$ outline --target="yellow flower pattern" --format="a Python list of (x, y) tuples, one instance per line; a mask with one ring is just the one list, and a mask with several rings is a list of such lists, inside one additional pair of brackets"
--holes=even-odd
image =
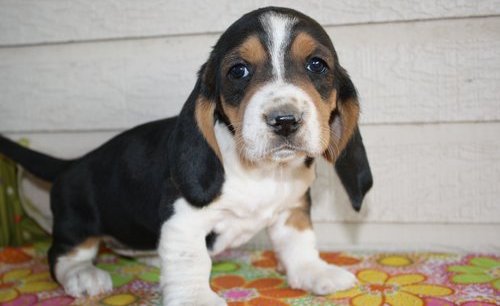
[[(211, 282), (213, 289), (226, 299), (229, 306), (245, 306), (310, 305), (333, 306), (343, 305), (366, 306), (489, 306), (500, 305), (500, 293), (497, 288), (500, 268), (499, 256), (492, 255), (415, 253), (404, 254), (399, 253), (321, 253), (322, 258), (330, 263), (344, 266), (356, 274), (359, 280), (359, 285), (352, 289), (335, 293), (328, 296), (315, 296), (306, 292), (290, 289), (286, 281), (286, 276), (276, 271), (276, 262), (270, 251), (258, 252), (237, 250), (220, 256), (212, 267)], [(0, 249), (0, 305), (11, 306), (32, 305), (45, 306), (90, 305), (117, 306), (148, 305), (161, 305), (161, 296), (158, 281), (159, 271), (132, 260), (122, 258), (104, 249), (98, 259), (98, 266), (111, 273), (113, 279), (114, 291), (93, 297), (70, 298), (49, 276), (46, 256), (47, 244), (36, 244), (30, 247), (6, 249)]]
[(366, 269), (358, 272), (357, 276), (360, 282), (358, 286), (352, 289), (335, 293), (328, 297), (333, 300), (342, 299), (349, 299), (351, 305), (358, 306), (380, 306), (386, 304), (397, 306), (417, 306), (424, 305), (424, 301), (420, 298), (423, 296), (428, 297), (438, 297), (447, 296), (453, 293), (453, 290), (447, 287), (438, 285), (423, 283), (427, 279), (424, 275), (416, 273), (390, 275), (383, 271), (371, 269)]
[(377, 261), (380, 265), (392, 267), (406, 267), (411, 265), (414, 263), (414, 259), (410, 258), (409, 256), (393, 255), (382, 255)]
[(29, 269), (16, 269), (7, 272), (0, 276), (0, 303), (4, 303), (15, 299), (21, 294), (26, 294), (44, 291), (50, 291), (58, 288), (58, 284), (51, 280), (50, 274), (48, 272), (34, 273)]

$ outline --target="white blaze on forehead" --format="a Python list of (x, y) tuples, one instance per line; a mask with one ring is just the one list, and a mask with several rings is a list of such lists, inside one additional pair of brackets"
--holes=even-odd
[(260, 17), (260, 20), (269, 38), (268, 47), (271, 56), (271, 60), (273, 68), (273, 75), (277, 80), (282, 81), (284, 78), (285, 68), (284, 59), (286, 48), (290, 40), (291, 28), (298, 21), (294, 18), (273, 12), (269, 12)]

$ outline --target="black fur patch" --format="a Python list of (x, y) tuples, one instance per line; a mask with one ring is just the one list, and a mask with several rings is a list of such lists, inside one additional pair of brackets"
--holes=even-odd
[(307, 168), (310, 168), (314, 161), (314, 158), (312, 157), (307, 156), (304, 162), (304, 163)]
[(359, 130), (357, 127), (351, 139), (337, 160), (335, 166), (336, 171), (342, 183), (350, 198), (353, 209), (357, 211), (361, 210), (361, 205), (365, 195), (369, 191), (373, 184), (373, 179), (368, 160)]
[(231, 124), (229, 119), (223, 111), (221, 106), (219, 105), (216, 109), (214, 113), (214, 122), (216, 122), (218, 121), (223, 123), (228, 128), (232, 135), (235, 135), (235, 129), (233, 125)]
[(207, 249), (212, 250), (218, 235), (218, 234), (213, 231), (211, 231), (205, 238)]
[(215, 199), (220, 193), (224, 179), (224, 172), (222, 164), (201, 133), (196, 123), (195, 114), (195, 104), (199, 93), (198, 89), (200, 85), (198, 84), (188, 99), (183, 108), (176, 123), (177, 123), (168, 144), (168, 158), (171, 163), (170, 174), (174, 183), (182, 196), (191, 204), (197, 207), (201, 207), (207, 205)]

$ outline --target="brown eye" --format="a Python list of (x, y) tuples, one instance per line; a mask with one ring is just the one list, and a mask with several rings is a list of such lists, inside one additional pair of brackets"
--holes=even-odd
[(229, 71), (228, 76), (233, 79), (237, 80), (242, 79), (248, 77), (249, 73), (249, 70), (247, 66), (243, 64), (235, 64)]
[(321, 59), (317, 57), (312, 57), (308, 62), (306, 66), (306, 69), (311, 72), (318, 74), (325, 74), (328, 69), (327, 64)]

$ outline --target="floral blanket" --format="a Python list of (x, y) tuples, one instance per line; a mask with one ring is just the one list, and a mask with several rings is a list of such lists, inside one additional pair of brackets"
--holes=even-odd
[[(314, 296), (302, 291), (288, 288), (285, 278), (276, 271), (276, 261), (271, 251), (256, 251), (234, 250), (219, 256), (213, 266), (211, 281), (212, 288), (225, 298), (231, 306), (255, 305), (259, 306), (304, 305), (401, 305), (408, 306), (419, 305), (446, 306), (450, 305), (473, 306), (500, 305), (500, 256), (491, 254), (400, 253), (368, 253), (356, 252), (322, 253), (323, 260), (345, 267), (356, 274), (360, 282), (356, 288), (322, 297)], [(97, 266), (111, 273), (115, 290), (108, 294), (91, 298), (74, 299), (65, 295), (62, 289), (50, 279), (46, 257), (47, 243), (38, 243), (27, 247), (0, 249), (0, 304), (5, 306), (24, 305), (56, 306), (61, 305), (159, 305), (161, 298), (158, 291), (158, 269), (141, 264), (133, 260), (120, 257), (105, 249), (101, 251)]]

